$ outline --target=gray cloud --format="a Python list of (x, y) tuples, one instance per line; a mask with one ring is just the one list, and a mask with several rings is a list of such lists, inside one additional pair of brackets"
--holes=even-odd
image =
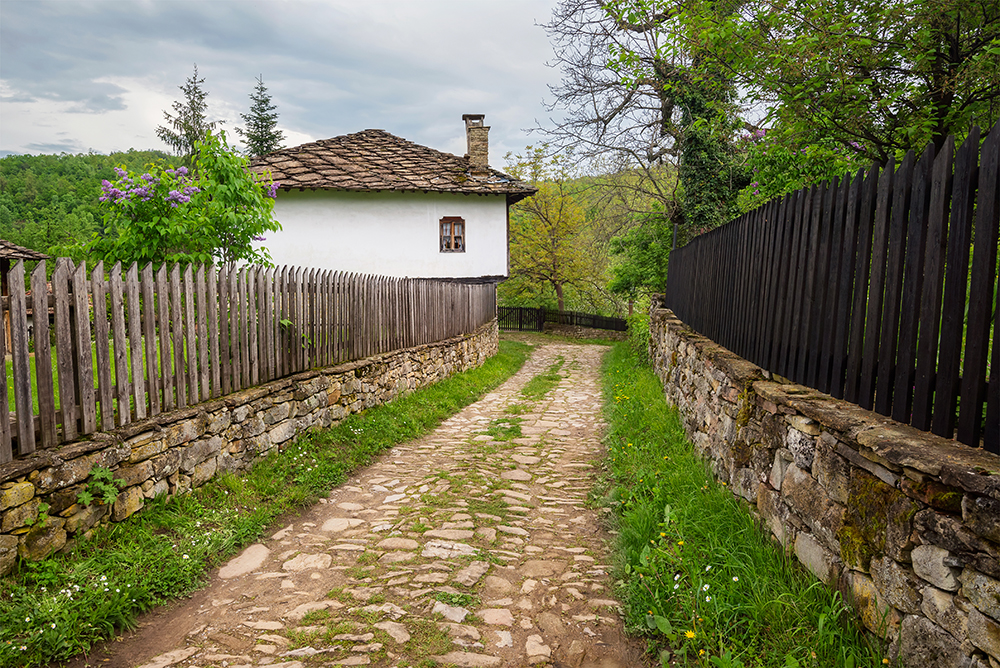
[(165, 109), (182, 95), (178, 89), (197, 63), (207, 91), (210, 116), (226, 119), (230, 133), (246, 111), (256, 75), (261, 74), (279, 110), (281, 127), (300, 136), (323, 138), (375, 127), (439, 149), (460, 151), (461, 113), (485, 113), (492, 127), (493, 163), (507, 150), (522, 148), (528, 140), (521, 131), (546, 113), (540, 103), (555, 74), (543, 64), (552, 57), (543, 32), (534, 23), (547, 20), (556, 0), (506, 0), (502, 2), (470, 2), (459, 0), (384, 0), (362, 3), (346, 0), (314, 2), (147, 0), (143, 2), (6, 0), (0, 4), (0, 77), (4, 85), (4, 123), (0, 133), (0, 148), (22, 152), (30, 146), (59, 145), (50, 131), (60, 121), (42, 122), (38, 109), (50, 114), (95, 115), (84, 125), (70, 119), (78, 143), (110, 151), (116, 146), (163, 148), (149, 137), (162, 115), (151, 113), (150, 104)]

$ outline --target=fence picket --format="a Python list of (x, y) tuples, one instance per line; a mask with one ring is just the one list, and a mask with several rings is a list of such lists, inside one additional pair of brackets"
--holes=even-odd
[(143, 355), (143, 345), (141, 329), (140, 302), (139, 295), (140, 289), (137, 263), (133, 263), (129, 269), (126, 278), (126, 291), (128, 302), (128, 332), (131, 360), (131, 367), (132, 377), (131, 382), (132, 396), (136, 419), (142, 419), (146, 417), (146, 386), (144, 374)]
[(160, 370), (163, 387), (163, 411), (170, 411), (176, 406), (173, 373), (173, 357), (171, 353), (170, 319), (169, 314), (169, 296), (166, 265), (161, 265), (156, 274), (156, 296), (159, 331), (158, 331), (160, 350)]
[(196, 327), (194, 297), (194, 283), (192, 265), (188, 264), (183, 272), (182, 285), (184, 309), (182, 317), (185, 343), (184, 347), (187, 370), (186, 380), (188, 387), (188, 403), (193, 404), (198, 403), (200, 394), (199, 389), (198, 356), (198, 349)]
[(217, 285), (218, 299), (219, 303), (217, 324), (220, 350), (220, 364), (221, 390), (222, 394), (227, 394), (235, 389), (232, 376), (232, 352), (230, 346), (230, 323), (231, 317), (229, 295), (229, 271), (224, 265), (219, 271)]
[(200, 389), (200, 395), (204, 401), (211, 396), (208, 332), (208, 314), (206, 278), (205, 273), (206, 269), (204, 265), (200, 265), (195, 274), (195, 283), (197, 328)]
[(37, 264), (31, 276), (34, 351), (36, 367), (36, 383), (39, 412), (41, 448), (52, 447), (57, 444), (55, 397), (52, 370), (51, 348), (48, 313), (48, 293), (46, 277), (46, 264), (44, 259)]
[(18, 452), (22, 455), (34, 452), (36, 448), (29, 362), (29, 340), (27, 320), (27, 307), (24, 282), (24, 260), (18, 260), (14, 267), (9, 270), (8, 279), (10, 302), (10, 317), (12, 368), (15, 402), (15, 411), (17, 422)]
[(185, 360), (183, 310), (180, 266), (175, 264), (172, 268), (170, 274), (170, 281), (171, 309), (170, 317), (173, 340), (173, 351), (174, 373), (176, 392), (176, 404), (179, 409), (188, 405), (187, 378)]
[(206, 279), (207, 285), (207, 332), (209, 344), (209, 350), (211, 373), (211, 397), (218, 397), (223, 393), (222, 385), (219, 318), (220, 312), (219, 303), (220, 293), (218, 289), (218, 275), (214, 266), (208, 268)]
[(150, 415), (155, 416), (161, 412), (161, 400), (162, 382), (157, 373), (157, 352), (155, 290), (154, 278), (152, 264), (148, 262), (141, 275), (143, 333), (145, 341), (147, 384), (150, 407)]
[[(983, 435), (980, 418), (982, 406), (987, 398), (986, 375), (990, 336), (990, 316), (994, 309), (994, 287), (996, 279), (997, 251), (1000, 217), (1000, 122), (993, 128), (982, 145), (976, 211), (975, 234), (969, 290), (969, 305), (964, 364), (963, 368), (958, 421), (958, 440), (964, 443), (977, 444)], [(992, 451), (997, 452), (998, 436), (994, 433), (988, 435)], [(997, 375), (1000, 371), (994, 367), (992, 372)]]
[(110, 279), (111, 307), (111, 323), (115, 371), (118, 425), (122, 426), (130, 422), (130, 401), (131, 391), (128, 374), (128, 366), (125, 321), (124, 288), (121, 273), (121, 263), (116, 263), (111, 270)]
[[(0, 407), (0, 464), (4, 464), (13, 460), (13, 452), (10, 428), (10, 412), (9, 401), (5, 400)], [(0, 396), (8, 397), (7, 375), (5, 368), (4, 373), (0, 374)], [(0, 299), (0, 330), (5, 328), (7, 308)], [(0, 331), (0, 359), (6, 360), (6, 336)]]

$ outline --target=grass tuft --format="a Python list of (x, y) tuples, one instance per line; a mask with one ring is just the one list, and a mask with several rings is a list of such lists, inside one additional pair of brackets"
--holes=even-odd
[(646, 635), (665, 665), (751, 667), (837, 667), (882, 665), (884, 648), (858, 627), (853, 614), (836, 593), (821, 585), (777, 545), (747, 510), (723, 485), (716, 483), (686, 438), (676, 411), (667, 406), (658, 379), (627, 344), (619, 344), (607, 355), (603, 372), (608, 428), (604, 483), (597, 492), (612, 511), (619, 534), (617, 575), (629, 630)]

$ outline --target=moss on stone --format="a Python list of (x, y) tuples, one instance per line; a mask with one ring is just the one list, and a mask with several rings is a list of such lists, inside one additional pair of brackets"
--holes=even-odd
[(843, 525), (837, 535), (841, 543), (842, 557), (847, 564), (867, 570), (871, 557), (885, 553), (888, 530), (904, 527), (916, 513), (916, 506), (909, 503), (898, 504), (899, 500), (905, 500), (903, 493), (864, 471), (856, 469), (852, 471), (849, 489), (848, 502)]
[(752, 416), (754, 407), (752, 386), (749, 382), (738, 396), (738, 400), (740, 407), (736, 419), (736, 423), (739, 428), (745, 427), (749, 422)]

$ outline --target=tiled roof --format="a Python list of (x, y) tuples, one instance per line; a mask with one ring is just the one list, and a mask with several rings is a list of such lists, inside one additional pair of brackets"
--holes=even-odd
[(49, 256), (34, 250), (19, 246), (8, 241), (0, 239), (0, 259), (17, 260), (21, 259), (26, 260), (38, 260), (47, 259)]
[(413, 143), (382, 130), (372, 129), (279, 150), (254, 159), (251, 168), (259, 172), (269, 170), (282, 189), (301, 188), (358, 191), (400, 191), (451, 192), (469, 194), (506, 194), (515, 202), (534, 193), (536, 189), (492, 168), (483, 174), (473, 174), (468, 158), (456, 156)]

